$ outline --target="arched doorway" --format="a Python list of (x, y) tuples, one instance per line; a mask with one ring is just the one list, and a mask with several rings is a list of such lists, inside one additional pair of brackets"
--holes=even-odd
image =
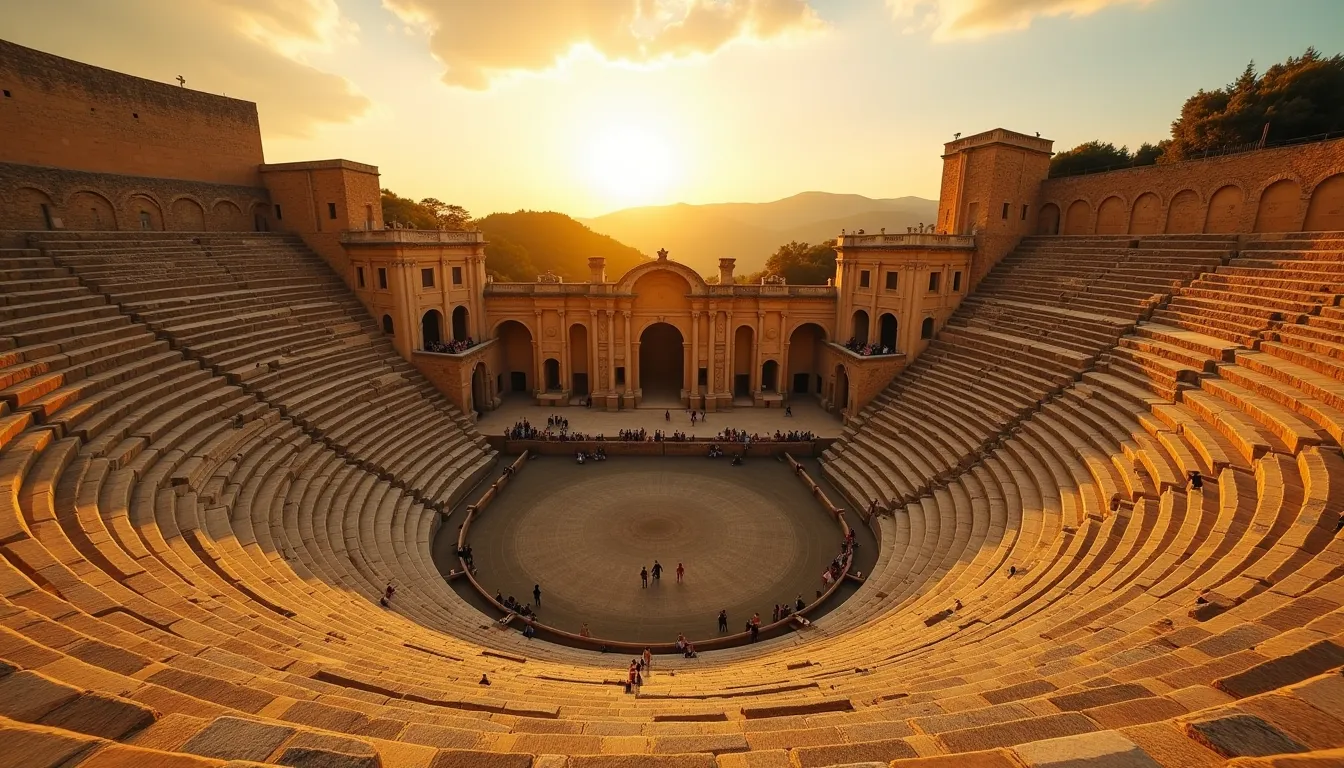
[(535, 385), (533, 347), (533, 337), (526, 325), (513, 319), (501, 323), (494, 332), (500, 351), (502, 368), (500, 392), (522, 393), (530, 392)]
[(684, 378), (684, 359), (683, 336), (676, 327), (664, 322), (656, 322), (644, 329), (640, 336), (638, 385), (642, 391), (642, 403), (660, 406), (679, 406)]
[(856, 311), (853, 316), (852, 335), (854, 342), (860, 345), (867, 344), (869, 335), (869, 316), (867, 311), (861, 309)]
[(754, 329), (749, 326), (744, 325), (736, 327), (734, 334), (732, 370), (732, 392), (734, 397), (751, 397), (751, 380), (754, 367), (754, 356), (753, 351)]
[(384, 333), (388, 335), (393, 335), (394, 331), (393, 321), (390, 315), (386, 314), (382, 316), (382, 328)]
[(931, 317), (926, 317), (923, 321), (921, 327), (921, 339), (932, 339), (934, 335), (934, 319)]
[(1126, 227), (1126, 207), (1124, 201), (1114, 195), (1105, 199), (1098, 208), (1097, 218), (1095, 229), (1095, 234), (1124, 234)]
[(883, 313), (880, 318), (880, 345), (887, 350), (893, 351), (897, 348), (898, 324), (896, 317), (890, 313)]
[(438, 310), (432, 309), (424, 313), (421, 320), (422, 330), (421, 349), (428, 351), (432, 346), (440, 343), (442, 339), (442, 315)]
[(834, 389), (832, 401), (836, 411), (843, 414), (848, 405), (849, 397), (849, 385), (847, 373), (845, 366), (841, 364), (836, 366), (834, 374)]
[(1337, 231), (1344, 230), (1344, 174), (1336, 174), (1317, 185), (1313, 190), (1304, 224), (1303, 231)]
[(1205, 221), (1204, 232), (1215, 234), (1236, 233), (1240, 226), (1244, 193), (1240, 187), (1229, 185), (1221, 188), (1214, 193), (1210, 199)]
[(478, 414), (483, 414), (492, 404), (492, 399), (489, 392), (489, 378), (484, 363), (480, 362), (474, 368), (472, 374), (472, 408)]
[(543, 363), (546, 391), (558, 391), (561, 389), (559, 361), (553, 358), (548, 358)]
[(1038, 217), (1038, 221), (1037, 234), (1044, 235), (1058, 235), (1060, 226), (1060, 210), (1058, 206), (1053, 203), (1047, 203), (1041, 210)]
[(1130, 216), (1129, 234), (1159, 234), (1163, 227), (1160, 220), (1161, 202), (1157, 195), (1151, 192), (1145, 192), (1136, 199)]
[(1090, 206), (1085, 200), (1076, 200), (1069, 207), (1066, 213), (1063, 228), (1063, 234), (1071, 235), (1089, 234), (1091, 212)]
[(820, 395), (822, 372), (821, 354), (825, 346), (826, 335), (824, 329), (813, 323), (805, 323), (798, 326), (790, 335), (788, 351), (787, 370), (790, 391), (795, 394), (811, 394)]
[(776, 392), (779, 365), (777, 361), (773, 360), (766, 360), (762, 367), (761, 380), (762, 391), (769, 392)]
[(1202, 229), (1201, 201), (1199, 195), (1193, 190), (1187, 189), (1179, 192), (1172, 198), (1168, 211), (1165, 232), (1169, 234), (1178, 234), (1199, 233)]
[(1295, 180), (1286, 179), (1275, 182), (1265, 189), (1261, 194), (1253, 232), (1283, 232), (1298, 231), (1302, 221), (1301, 202), (1301, 187)]
[(572, 395), (582, 397), (590, 394), (590, 378), (588, 366), (589, 352), (588, 331), (585, 325), (576, 323), (569, 327), (569, 354), (570, 388)]
[(469, 311), (466, 306), (459, 305), (452, 310), (452, 327), (453, 339), (456, 341), (466, 341), (470, 335), (469, 330)]

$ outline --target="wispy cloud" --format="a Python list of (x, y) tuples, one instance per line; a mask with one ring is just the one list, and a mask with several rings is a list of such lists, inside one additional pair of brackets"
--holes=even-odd
[(1086, 16), (1112, 5), (1145, 5), (1156, 0), (887, 0), (887, 4), (905, 31), (928, 31), (937, 39), (973, 38), (1028, 28), (1035, 17), (1066, 16)]
[(485, 89), (495, 80), (519, 71), (536, 72), (554, 68), (577, 49), (586, 48), (609, 61), (648, 63), (701, 54), (711, 54), (737, 40), (768, 40), (817, 29), (824, 26), (806, 0), (512, 0), (508, 2), (460, 2), (456, 0), (383, 0), (385, 6), (406, 22), (429, 29), (431, 53), (446, 66), (443, 78), (447, 84), (473, 89)]

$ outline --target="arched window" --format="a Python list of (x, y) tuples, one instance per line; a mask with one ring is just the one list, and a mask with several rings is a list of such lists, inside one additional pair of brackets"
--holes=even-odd
[(442, 314), (437, 310), (431, 309), (422, 316), (422, 349), (430, 350), (432, 346), (439, 344), (442, 340)]
[(931, 317), (926, 317), (923, 321), (921, 327), (921, 339), (932, 339), (934, 335), (934, 319)]

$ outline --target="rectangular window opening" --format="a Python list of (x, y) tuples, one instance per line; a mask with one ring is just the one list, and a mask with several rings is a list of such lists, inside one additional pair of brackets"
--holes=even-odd
[(431, 268), (421, 268), (422, 282), (422, 287), (426, 288), (430, 288), (434, 287), (434, 270)]
[(357, 284), (359, 288), (365, 288), (365, 276), (363, 267), (356, 267), (357, 280)]
[(3, 90), (3, 96), (7, 98), (12, 97), (11, 91), (6, 89), (7, 90)]
[(1028, 204), (1023, 204), (1021, 211), (1021, 220), (1025, 221), (1027, 219), (1029, 206)]
[(283, 217), (282, 214), (281, 204), (275, 204), (274, 208), (275, 212), (275, 216), (277, 220), (282, 220)]
[(1009, 202), (1003, 203), (1001, 218), (1005, 220), (1009, 218), (1010, 204)]
[(929, 275), (929, 292), (935, 292), (939, 290), (940, 278), (940, 273), (934, 272)]
[(890, 271), (885, 274), (886, 290), (896, 290), (898, 285), (898, 272), (894, 271)]
[(697, 384), (701, 386), (707, 386), (708, 376), (708, 369), (704, 367), (700, 367), (698, 370), (697, 380)]
[(868, 288), (870, 285), (870, 272), (867, 270), (862, 270), (860, 273), (860, 288)]
[(386, 268), (378, 268), (378, 287), (381, 289), (387, 289), (388, 285), (387, 280), (387, 273)]
[(617, 385), (625, 385), (625, 369), (622, 365), (615, 368), (615, 379)]
[(462, 267), (452, 267), (452, 281), (454, 285), (461, 285), (463, 282), (463, 276)]
[(337, 218), (337, 208), (336, 203), (332, 202), (327, 203), (328, 208), (329, 218), (333, 220)]
[(957, 292), (961, 290), (961, 285), (962, 271), (954, 271), (953, 278), (952, 291)]

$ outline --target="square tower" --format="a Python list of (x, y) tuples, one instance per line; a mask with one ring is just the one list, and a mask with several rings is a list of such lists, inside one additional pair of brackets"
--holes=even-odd
[(971, 271), (972, 288), (1025, 235), (1030, 233), (1041, 184), (1048, 176), (1053, 141), (1000, 128), (958, 139), (945, 145), (937, 228), (940, 233), (976, 236), (976, 251)]

